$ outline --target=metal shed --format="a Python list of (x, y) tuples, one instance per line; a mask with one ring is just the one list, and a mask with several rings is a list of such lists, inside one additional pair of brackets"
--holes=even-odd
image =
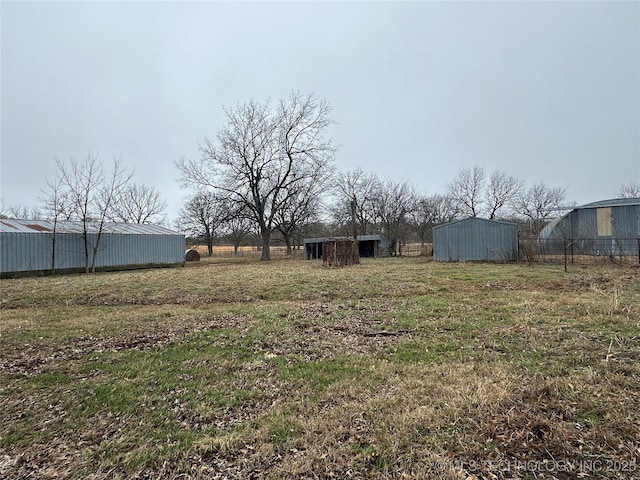
[[(156, 225), (108, 223), (104, 225), (96, 260), (96, 268), (109, 268), (184, 264), (185, 235)], [(50, 271), (52, 267), (54, 236), (54, 223), (47, 221), (10, 220), (3, 219), (0, 222), (0, 275), (5, 276), (29, 272), (41, 272)], [(84, 269), (84, 244), (81, 222), (58, 222), (56, 226), (55, 243), (55, 270), (60, 271), (70, 271)], [(95, 244), (98, 225), (88, 223), (88, 240), (91, 245)]]
[[(390, 242), (382, 235), (361, 235), (357, 237), (359, 254), (360, 257), (377, 257), (389, 255)], [(307, 238), (303, 239), (304, 251), (304, 259), (319, 259), (323, 258), (323, 243), (328, 240), (346, 240), (351, 237), (318, 237), (316, 238)]]
[(518, 232), (517, 225), (508, 222), (478, 218), (468, 218), (433, 227), (433, 238), (434, 260), (439, 261), (516, 261), (518, 250)]
[(565, 242), (569, 247), (572, 253), (586, 255), (638, 255), (640, 246), (640, 198), (622, 198), (598, 201), (574, 208), (566, 214), (550, 223), (539, 234), (539, 246), (547, 253), (562, 253)]

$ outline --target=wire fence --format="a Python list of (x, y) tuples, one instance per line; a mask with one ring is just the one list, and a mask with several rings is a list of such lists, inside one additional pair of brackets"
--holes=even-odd
[(556, 239), (542, 239), (533, 237), (533, 238), (519, 238), (519, 261), (531, 263), (538, 262), (563, 263), (595, 263), (599, 262), (633, 264), (640, 264), (640, 238), (613, 238), (609, 237), (593, 238), (582, 238), (572, 239), (568, 238)]
[[(211, 258), (232, 258), (237, 257), (251, 259), (251, 258), (260, 259), (262, 252), (261, 248), (254, 246), (238, 246), (237, 252), (232, 245), (214, 245)], [(291, 254), (287, 256), (286, 247), (281, 245), (271, 245), (270, 250), (271, 258), (303, 258), (303, 251), (302, 247), (293, 247)], [(196, 245), (191, 247), (197, 250), (202, 258), (208, 258), (208, 250), (206, 246), (202, 245)]]
[[(640, 239), (635, 238), (545, 239), (540, 239), (536, 237), (520, 237), (518, 243), (518, 261), (526, 263), (588, 264), (599, 263), (640, 264)], [(239, 257), (249, 259), (253, 258), (259, 259), (262, 253), (260, 248), (256, 246), (241, 246), (235, 251), (232, 245), (214, 245), (212, 258), (228, 258)], [(429, 258), (433, 256), (433, 243), (408, 243), (398, 247), (397, 255), (416, 257), (419, 256)], [(286, 251), (286, 247), (281, 245), (274, 245), (270, 247), (271, 258), (283, 258), (304, 259), (304, 251), (302, 246), (293, 248), (289, 256)], [(203, 258), (208, 258), (207, 246), (197, 245), (195, 247)]]

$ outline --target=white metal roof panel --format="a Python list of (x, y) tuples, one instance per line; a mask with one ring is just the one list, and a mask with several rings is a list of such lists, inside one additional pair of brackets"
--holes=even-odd
[[(52, 221), (42, 220), (18, 220), (0, 219), (0, 233), (16, 233), (47, 234), (53, 232), (54, 225)], [(158, 225), (142, 224), (114, 223), (105, 223), (103, 226), (103, 233), (134, 234), (165, 235), (184, 235), (179, 233)], [(82, 222), (76, 221), (58, 221), (56, 228), (56, 233), (62, 234), (67, 233), (80, 233), (84, 230)], [(87, 229), (88, 233), (97, 233), (99, 228), (99, 223), (87, 223)]]

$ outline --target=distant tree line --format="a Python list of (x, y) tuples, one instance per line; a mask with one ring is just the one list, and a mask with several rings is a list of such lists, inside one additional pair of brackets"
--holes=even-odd
[[(262, 260), (270, 260), (270, 246), (274, 243), (284, 244), (289, 254), (307, 236), (383, 234), (389, 239), (392, 253), (402, 254), (402, 245), (410, 241), (424, 244), (431, 241), (433, 226), (466, 217), (510, 220), (519, 223), (523, 232), (535, 236), (550, 219), (559, 215), (565, 209), (566, 189), (539, 183), (527, 186), (523, 180), (499, 170), (488, 172), (478, 165), (463, 169), (447, 184), (444, 193), (426, 195), (419, 193), (411, 181), (394, 181), (359, 168), (348, 171), (337, 171), (334, 164), (337, 147), (329, 137), (328, 131), (333, 122), (329, 103), (313, 94), (305, 95), (295, 92), (275, 103), (251, 101), (225, 110), (226, 124), (213, 139), (205, 138), (199, 146), (199, 159), (179, 159), (175, 164), (179, 174), (179, 182), (189, 193), (182, 203), (174, 226), (191, 238), (206, 245), (211, 256), (215, 243), (222, 241), (233, 245), (236, 253), (240, 245), (251, 243), (260, 247)], [(132, 182), (134, 174), (123, 167), (120, 158), (114, 158), (109, 169), (96, 155), (90, 154), (83, 160), (64, 163), (56, 159), (58, 170), (55, 179), (47, 179), (40, 209), (13, 207), (0, 211), (0, 218), (47, 218), (56, 225), (59, 220), (77, 220), (83, 227), (86, 271), (94, 270), (100, 237), (107, 222), (158, 223), (165, 221), (166, 203), (154, 188)], [(632, 182), (621, 187), (618, 193), (620, 197), (640, 197), (640, 184)], [(96, 241), (89, 242), (88, 223), (98, 233)]]
[(263, 260), (270, 260), (270, 244), (280, 241), (286, 246), (288, 254), (307, 235), (361, 235), (381, 233), (389, 239), (392, 252), (402, 253), (402, 246), (409, 238), (424, 243), (431, 240), (433, 226), (468, 216), (521, 220), (535, 234), (551, 216), (556, 216), (565, 199), (565, 189), (538, 184), (526, 188), (523, 181), (504, 172), (495, 171), (487, 175), (480, 166), (462, 170), (448, 185), (445, 194), (421, 195), (410, 181), (392, 181), (359, 168), (345, 173), (334, 170), (334, 159), (337, 148), (328, 136), (328, 129), (332, 123), (330, 106), (324, 99), (293, 92), (288, 98), (275, 103), (253, 101), (225, 110), (227, 124), (213, 140), (207, 138), (199, 145), (200, 157), (196, 159), (182, 159), (176, 162), (182, 186), (192, 192), (183, 205), (175, 225), (206, 245), (211, 255), (216, 238), (233, 238), (236, 249), (240, 243), (259, 239)]

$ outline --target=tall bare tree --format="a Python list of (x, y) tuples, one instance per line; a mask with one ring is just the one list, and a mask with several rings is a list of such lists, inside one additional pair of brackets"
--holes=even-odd
[(485, 191), (485, 201), (487, 208), (488, 219), (494, 219), (501, 213), (504, 215), (510, 212), (505, 211), (514, 204), (512, 203), (519, 197), (521, 192), (524, 187), (524, 183), (515, 177), (498, 170), (494, 170), (490, 175)]
[(155, 188), (142, 184), (129, 184), (124, 188), (114, 200), (108, 214), (110, 220), (116, 222), (143, 224), (161, 223), (163, 219), (163, 215), (167, 207), (166, 202), (160, 197), (160, 193)]
[(416, 199), (415, 191), (412, 185), (406, 181), (400, 182), (395, 182), (388, 179), (380, 183), (374, 204), (376, 209), (376, 214), (379, 219), (382, 230), (390, 242), (390, 251), (394, 255), (398, 252), (401, 256), (402, 250), (400, 241), (406, 229), (408, 217), (412, 212), (415, 207)]
[(548, 220), (557, 215), (558, 211), (565, 199), (566, 193), (566, 189), (558, 187), (549, 187), (543, 183), (538, 183), (523, 191), (515, 202), (515, 206), (517, 213), (529, 220), (530, 226), (530, 233), (537, 234)]
[(424, 196), (417, 198), (415, 207), (411, 214), (415, 231), (421, 241), (422, 247), (427, 242), (432, 240), (432, 228), (437, 225), (453, 221), (459, 214), (456, 203), (447, 195), (434, 194), (436, 195)]
[(450, 196), (458, 205), (459, 210), (466, 216), (473, 217), (481, 216), (483, 199), (482, 196), (485, 183), (485, 174), (484, 169), (476, 165), (471, 169), (462, 169), (454, 180), (447, 185), (447, 189)]
[(338, 174), (335, 183), (335, 196), (336, 202), (333, 207), (333, 216), (336, 223), (348, 229), (351, 221), (352, 202), (355, 206), (355, 212), (358, 234), (363, 235), (372, 233), (376, 223), (375, 201), (381, 185), (380, 179), (373, 173), (358, 168)]
[(621, 198), (640, 198), (640, 182), (636, 181), (632, 181), (628, 183), (621, 186), (618, 193)]
[(331, 123), (329, 103), (311, 94), (305, 96), (293, 92), (286, 100), (280, 100), (275, 108), (269, 102), (261, 103), (254, 101), (226, 110), (227, 124), (218, 134), (216, 143), (206, 139), (200, 146), (201, 157), (199, 161), (182, 159), (176, 163), (183, 186), (212, 187), (223, 194), (233, 203), (246, 209), (258, 225), (262, 241), (262, 260), (270, 260), (270, 239), (276, 223), (276, 214), (286, 206), (290, 196), (297, 192), (296, 184), (317, 180), (328, 170), (333, 160), (336, 148), (327, 137), (327, 130)]

